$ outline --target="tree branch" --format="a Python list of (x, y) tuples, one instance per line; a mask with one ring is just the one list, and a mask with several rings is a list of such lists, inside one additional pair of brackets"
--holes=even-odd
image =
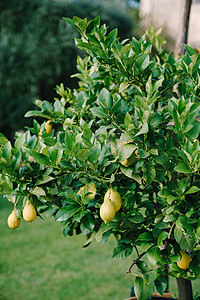
[(125, 273), (125, 274), (130, 273), (132, 273), (131, 270), (135, 263), (136, 265), (137, 261), (138, 263), (139, 261), (144, 255), (148, 253), (149, 250), (153, 247), (155, 246), (153, 245), (146, 251), (145, 251), (138, 256), (136, 260), (133, 261), (131, 265), (130, 265), (128, 269)]
[(193, 0), (185, 0), (185, 2), (183, 5), (183, 14), (181, 20), (181, 24), (180, 31), (178, 35), (178, 38), (176, 42), (175, 49), (175, 55), (174, 53), (175, 59), (177, 59), (179, 54), (184, 55), (185, 51), (184, 44), (187, 44), (188, 40), (189, 19), (191, 9), (192, 1)]

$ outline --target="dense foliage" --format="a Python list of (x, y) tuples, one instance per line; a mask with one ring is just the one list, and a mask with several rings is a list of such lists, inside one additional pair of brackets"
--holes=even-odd
[(77, 32), (70, 26), (62, 20), (62, 15), (70, 17), (74, 15), (92, 18), (100, 14), (103, 21), (107, 23), (111, 29), (116, 27), (120, 28), (121, 37), (124, 38), (130, 35), (134, 25), (134, 19), (129, 17), (126, 7), (117, 0), (115, 2), (115, 8), (110, 9), (114, 1), (87, 1), (79, 0), (75, 1), (35, 0), (27, 0), (13, 1), (2, 0), (0, 4), (0, 62), (1, 66), (0, 77), (0, 106), (4, 108), (0, 110), (0, 130), (9, 137), (13, 136), (13, 130), (23, 129), (24, 125), (24, 113), (32, 107), (33, 100), (38, 99), (49, 99), (55, 97), (55, 92), (54, 87), (61, 82), (70, 86), (75, 86), (76, 82), (70, 78), (70, 75), (75, 72), (77, 52), (72, 39), (77, 36)]
[[(169, 275), (189, 279), (199, 278), (200, 270), (200, 204), (200, 154), (199, 135), (200, 131), (199, 112), (199, 76), (200, 56), (190, 46), (186, 45), (186, 54), (175, 61), (172, 55), (163, 50), (162, 46), (164, 42), (152, 28), (139, 40), (134, 37), (130, 40), (119, 41), (116, 28), (108, 34), (105, 24), (101, 26), (99, 17), (90, 21), (76, 17), (65, 20), (79, 31), (82, 37), (76, 40), (76, 45), (89, 54), (83, 59), (78, 57), (78, 73), (74, 75), (79, 79), (79, 88), (74, 90), (66, 89), (62, 84), (56, 88), (58, 96), (53, 103), (38, 100), (34, 102), (39, 109), (27, 112), (26, 117), (34, 117), (33, 127), (17, 137), (13, 146), (2, 134), (0, 138), (1, 145), (0, 154), (0, 186), (2, 191), (17, 209), (14, 213), (20, 218), (22, 205), (29, 199), (40, 213), (46, 211), (48, 216), (52, 216), (60, 223), (64, 235), (83, 234), (88, 238), (85, 246), (94, 240), (98, 242), (106, 242), (112, 233), (116, 237), (117, 243), (112, 256), (127, 257), (135, 251), (139, 256), (127, 271), (136, 274), (134, 284), (136, 294), (139, 300), (147, 300), (155, 288), (161, 293), (166, 289), (165, 268), (169, 265)], [(118, 191), (122, 198), (122, 206), (111, 222), (105, 224), (100, 217), (99, 212), (105, 193), (111, 187)], [(176, 264), (180, 259), (180, 251), (187, 252), (192, 259), (188, 269), (182, 269)], [(96, 196), (92, 198), (90, 190), (80, 188), (90, 183), (96, 184)], [(51, 120), (54, 129), (47, 132), (45, 120)], [(134, 154), (135, 158), (131, 165), (122, 164)], [(37, 117), (45, 119), (42, 125), (37, 121)]]

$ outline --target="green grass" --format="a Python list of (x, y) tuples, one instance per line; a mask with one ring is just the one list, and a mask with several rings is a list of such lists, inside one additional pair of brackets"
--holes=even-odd
[(12, 204), (8, 204), (1, 200), (0, 205), (0, 234), (1, 238), (0, 251), (0, 300), (29, 300), (33, 299), (46, 300), (54, 299), (59, 300), (63, 299), (70, 300), (80, 299), (85, 300), (104, 300), (109, 299), (116, 300), (128, 298), (133, 281), (133, 276), (124, 274), (132, 259), (120, 260), (112, 259), (112, 251), (115, 241), (113, 240), (104, 245), (95, 243), (86, 248), (81, 248), (85, 241), (85, 236), (63, 237), (58, 223), (50, 218), (44, 221), (38, 218), (31, 224), (21, 220), (21, 224), (19, 228), (15, 230), (9, 229), (6, 222), (8, 216), (12, 209)]
[[(64, 237), (63, 236), (58, 223), (51, 218), (44, 221), (38, 218), (31, 224), (21, 220), (21, 224), (19, 228), (15, 230), (9, 229), (6, 222), (9, 214), (12, 210), (13, 205), (0, 198), (0, 234), (1, 238), (0, 249), (0, 300), (43, 300), (50, 299), (63, 300), (121, 300), (129, 297), (133, 279), (132, 275), (125, 275), (125, 271), (131, 263), (132, 257), (122, 260), (112, 258), (112, 250), (115, 244), (114, 238), (104, 245), (93, 242), (88, 248), (81, 248), (85, 241), (84, 236)], [(175, 281), (171, 279), (170, 284), (172, 290), (175, 291)], [(198, 280), (193, 289), (197, 291), (199, 282)]]

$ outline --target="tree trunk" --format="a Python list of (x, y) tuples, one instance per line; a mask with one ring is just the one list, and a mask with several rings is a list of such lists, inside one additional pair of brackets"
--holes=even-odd
[(188, 35), (189, 23), (190, 13), (192, 2), (192, 0), (184, 0), (183, 9), (183, 13), (181, 17), (181, 19), (180, 32), (179, 32), (175, 47), (175, 53), (174, 55), (177, 60), (179, 54), (183, 55), (185, 53), (184, 44), (187, 44), (188, 40)]
[(177, 278), (178, 292), (178, 300), (193, 300), (192, 285), (190, 280), (187, 280), (183, 278)]

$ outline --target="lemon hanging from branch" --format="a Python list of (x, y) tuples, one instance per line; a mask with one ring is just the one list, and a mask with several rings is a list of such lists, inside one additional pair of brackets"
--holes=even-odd
[(114, 189), (110, 188), (106, 193), (104, 197), (104, 201), (108, 200), (107, 199), (111, 200), (111, 201), (114, 205), (115, 206), (115, 210), (117, 211), (121, 208), (122, 200), (120, 194), (116, 191)]
[(11, 211), (13, 212), (8, 216), (7, 222), (8, 226), (12, 229), (15, 229), (19, 227), (20, 225), (20, 219), (16, 217), (15, 212), (15, 210)]
[(45, 122), (45, 129), (48, 134), (50, 134), (52, 130), (52, 125), (50, 124), (51, 120), (49, 120)]
[(100, 215), (101, 219), (105, 222), (105, 224), (109, 222), (115, 217), (115, 213), (116, 213), (115, 207), (113, 203), (110, 199), (106, 199), (103, 203), (100, 208)]
[(28, 199), (28, 202), (27, 200), (23, 210), (23, 216), (24, 220), (31, 223), (31, 222), (35, 220), (37, 216), (37, 212), (35, 208), (31, 203)]
[(181, 250), (180, 252), (181, 256), (181, 260), (177, 262), (177, 264), (179, 267), (180, 268), (184, 270), (188, 269), (189, 267), (189, 265), (192, 260), (192, 258), (185, 252)]

